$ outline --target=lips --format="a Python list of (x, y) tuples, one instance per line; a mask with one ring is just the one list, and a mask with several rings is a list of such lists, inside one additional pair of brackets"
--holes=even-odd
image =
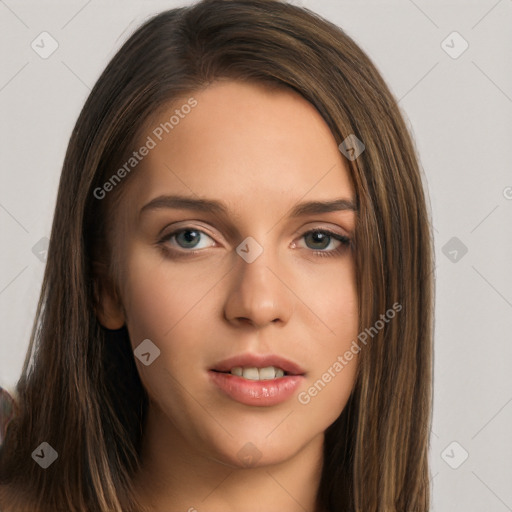
[(305, 381), (305, 377), (302, 375), (286, 376), (270, 380), (262, 380), (256, 381), (247, 379), (227, 373), (212, 370), (208, 372), (210, 381), (223, 396), (241, 404), (254, 407), (267, 407), (276, 406), (291, 399)]
[[(265, 407), (275, 406), (290, 399), (305, 381), (305, 370), (296, 363), (277, 355), (271, 354), (261, 354), (245, 353), (221, 361), (214, 365), (208, 372), (210, 381), (222, 394), (239, 403), (250, 406)], [(244, 368), (244, 374), (246, 369), (260, 369), (269, 367), (279, 368), (284, 371), (284, 376), (268, 379), (253, 380), (229, 373), (232, 368)]]
[(210, 370), (218, 372), (228, 372), (235, 367), (248, 367), (263, 368), (272, 366), (283, 369), (286, 375), (305, 375), (305, 370), (297, 364), (289, 360), (277, 355), (270, 354), (266, 355), (245, 353), (221, 361), (213, 366)]

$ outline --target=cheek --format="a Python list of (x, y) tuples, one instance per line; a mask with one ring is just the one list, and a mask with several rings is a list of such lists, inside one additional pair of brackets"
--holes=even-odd
[(147, 392), (154, 401), (163, 405), (164, 410), (171, 413), (173, 417), (188, 409), (188, 405), (182, 401), (182, 389), (183, 376), (197, 370), (197, 364), (204, 349), (204, 332), (200, 332), (204, 321), (196, 317), (201, 314), (200, 301), (208, 289), (204, 280), (197, 280), (196, 276), (190, 277), (181, 270), (174, 269), (155, 251), (140, 250), (127, 260), (127, 278), (123, 288), (123, 299), (125, 307), (127, 327), (133, 349), (137, 352), (137, 347), (148, 338), (159, 350), (157, 358), (147, 366), (136, 360), (140, 377)]
[(305, 277), (304, 275), (296, 279), (295, 289), (299, 297), (303, 299), (305, 313), (308, 309), (312, 314), (303, 314), (303, 320), (308, 319), (308, 324), (304, 323), (305, 332), (315, 333), (315, 340), (320, 350), (317, 356), (330, 356), (339, 351), (344, 352), (351, 342), (353, 338), (357, 337), (359, 326), (359, 305), (354, 263), (352, 258), (347, 256), (336, 266), (326, 265), (322, 268), (317, 269), (314, 274)]
[(349, 287), (331, 293), (330, 297), (340, 301), (326, 302), (322, 319), (328, 327), (328, 332), (323, 328), (324, 335), (316, 337), (314, 349), (310, 351), (309, 358), (311, 370), (305, 387), (297, 395), (298, 407), (306, 421), (317, 429), (324, 430), (334, 422), (343, 411), (354, 387), (358, 367), (361, 348), (357, 343), (358, 327), (359, 322), (357, 296), (354, 290)]
[(134, 344), (140, 339), (150, 338), (162, 342), (173, 337), (183, 321), (187, 323), (189, 328), (195, 324), (186, 317), (190, 313), (194, 314), (201, 309), (194, 307), (206, 293), (208, 289), (207, 283), (196, 276), (190, 276), (177, 266), (173, 268), (168, 262), (153, 249), (151, 252), (142, 250), (132, 256), (128, 262), (127, 280), (123, 290), (128, 329), (134, 336), (132, 341)]
[[(357, 342), (359, 331), (359, 305), (354, 266), (351, 260), (347, 260), (345, 265), (340, 265), (338, 272), (331, 272), (327, 275), (319, 275), (317, 281), (318, 286), (312, 289), (310, 281), (307, 305), (313, 310), (318, 321), (316, 322), (317, 330), (314, 336), (314, 348), (310, 353), (310, 360), (312, 371), (306, 387), (296, 398), (307, 418), (316, 418), (326, 428), (339, 416), (346, 404), (354, 386), (359, 360), (359, 354), (362, 348)], [(305, 288), (301, 293), (306, 294)], [(308, 331), (313, 333), (310, 326)]]
[(334, 362), (312, 377), (308, 382), (308, 386), (297, 395), (298, 407), (302, 417), (313, 426), (315, 430), (324, 431), (337, 419), (344, 409), (353, 389), (357, 366), (357, 361), (355, 357), (348, 365), (344, 366), (341, 371), (337, 371), (335, 362)]
[(140, 247), (132, 251), (127, 261), (127, 279), (123, 288), (123, 301), (125, 305), (126, 322), (132, 346), (134, 350), (147, 338), (153, 342), (160, 352), (154, 363), (147, 366), (136, 361), (140, 376), (147, 390), (156, 397), (161, 394), (162, 389), (179, 391), (179, 384), (174, 382), (175, 378), (180, 382), (199, 370), (205, 357), (211, 335), (211, 308), (208, 304), (216, 281), (211, 271), (208, 276), (197, 272), (185, 271), (183, 265), (174, 265), (152, 248)]

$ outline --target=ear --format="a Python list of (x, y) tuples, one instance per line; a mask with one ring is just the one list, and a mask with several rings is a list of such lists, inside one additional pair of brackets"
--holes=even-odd
[(125, 323), (125, 315), (119, 295), (113, 282), (109, 275), (105, 264), (98, 262), (93, 262), (93, 276), (94, 298), (94, 306), (95, 312), (100, 324), (107, 329), (114, 330), (120, 329)]

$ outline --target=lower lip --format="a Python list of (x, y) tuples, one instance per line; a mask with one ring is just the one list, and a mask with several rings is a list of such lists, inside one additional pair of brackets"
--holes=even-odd
[(303, 375), (286, 376), (281, 378), (258, 381), (246, 379), (228, 373), (224, 373), (213, 371), (209, 371), (210, 377), (214, 384), (229, 397), (238, 402), (246, 405), (257, 406), (270, 406), (279, 404), (287, 400), (293, 395), (304, 379)]

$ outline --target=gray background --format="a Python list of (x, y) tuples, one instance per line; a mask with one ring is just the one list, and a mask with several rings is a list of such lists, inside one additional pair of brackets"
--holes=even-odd
[[(512, 174), (510, 170), (512, 121), (512, 0), (448, 1), (407, 0), (371, 1), (296, 0), (344, 28), (372, 58), (395, 94), (417, 145), (429, 193), (435, 231), (437, 291), (435, 352), (435, 396), (431, 454), (434, 511), (497, 512), (512, 511), (512, 372), (508, 371), (512, 361), (512, 271)], [(0, 298), (0, 385), (12, 390), (21, 370), (43, 274), (45, 239), (49, 234), (61, 166), (71, 131), (88, 92), (109, 60), (134, 29), (150, 15), (188, 2), (69, 0), (64, 2), (0, 0), (0, 98), (1, 118), (0, 235), (1, 239)], [(40, 33), (46, 30), (60, 46), (45, 60), (31, 48), (32, 41), (42, 46)], [(460, 55), (464, 42), (451, 32), (457, 31), (470, 46)], [(49, 38), (43, 46), (50, 49)]]

